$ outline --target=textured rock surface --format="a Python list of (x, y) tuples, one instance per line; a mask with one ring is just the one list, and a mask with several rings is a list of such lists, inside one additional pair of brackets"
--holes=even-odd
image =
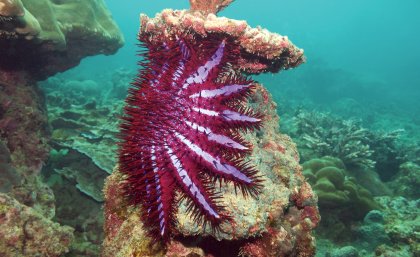
[(14, 187), (20, 185), (21, 183), (22, 178), (19, 173), (16, 172), (11, 163), (10, 153), (8, 149), (4, 143), (0, 141), (0, 192), (3, 193), (7, 193), (11, 191)]
[(61, 256), (68, 251), (70, 243), (73, 239), (73, 229), (69, 227), (60, 225), (47, 219), (33, 209), (21, 204), (12, 198), (0, 192), (0, 256), (12, 256), (16, 257), (25, 256)]
[(420, 183), (420, 166), (413, 162), (406, 162), (400, 165), (398, 173), (395, 176), (392, 181), (387, 184), (393, 189), (395, 194), (406, 197), (412, 199), (420, 199), (420, 189), (419, 191)]
[(43, 161), (47, 158), (49, 149), (47, 144), (48, 138), (48, 129), (45, 103), (42, 94), (36, 86), (32, 86), (30, 82), (26, 82), (24, 78), (19, 79), (18, 76), (14, 77), (16, 84), (2, 83), (2, 72), (0, 69), (0, 140), (3, 140), (11, 155), (11, 163), (19, 172), (37, 174), (42, 167)]
[[(411, 254), (406, 256), (420, 256), (420, 199), (413, 200), (409, 200), (403, 197), (389, 198), (391, 197), (382, 197), (378, 199), (385, 208), (384, 211), (385, 225), (384, 223), (385, 230), (392, 243), (394, 249), (401, 249), (408, 248)], [(384, 250), (386, 252), (385, 247)]]
[[(198, 247), (215, 256), (234, 256), (240, 252), (244, 256), (286, 256), (296, 254), (296, 256), (311, 256), (314, 252), (314, 239), (311, 235), (311, 230), (320, 222), (315, 198), (309, 185), (305, 180), (301, 172), (301, 168), (298, 163), (299, 159), (295, 145), (288, 136), (279, 133), (278, 118), (275, 112), (275, 106), (266, 90), (259, 86), (249, 103), (252, 107), (266, 114), (266, 119), (263, 130), (252, 135), (247, 135), (247, 140), (254, 144), (254, 149), (250, 161), (256, 165), (264, 177), (264, 188), (258, 199), (244, 199), (240, 194), (236, 195), (232, 186), (228, 185), (222, 187), (223, 197), (222, 203), (228, 207), (228, 211), (233, 215), (234, 223), (226, 223), (223, 227), (224, 232), (217, 234), (194, 223), (190, 217), (185, 214), (185, 205), (181, 202), (181, 207), (177, 215), (179, 236), (171, 242), (166, 251), (159, 247), (153, 248), (148, 247), (149, 240), (146, 236), (139, 219), (140, 210), (136, 208), (127, 208), (121, 192), (120, 183), (124, 176), (116, 170), (107, 180), (105, 191), (106, 202), (105, 211), (105, 228), (106, 238), (104, 244), (104, 256), (188, 256), (186, 255), (176, 255), (179, 247), (170, 247), (176, 245), (185, 245), (180, 248)], [(200, 242), (204, 237), (211, 242), (211, 248), (204, 241)]]
[(355, 247), (351, 246), (346, 246), (339, 249), (334, 250), (330, 255), (326, 255), (326, 257), (358, 257), (360, 256), (357, 249)]
[(368, 213), (364, 219), (363, 224), (355, 229), (357, 237), (357, 244), (361, 246), (363, 249), (373, 251), (377, 246), (385, 244), (389, 244), (390, 242), (389, 238), (385, 231), (384, 224), (384, 215), (381, 211), (373, 210)]
[(203, 13), (203, 14), (207, 14), (211, 13), (215, 14), (223, 9), (235, 0), (190, 0), (191, 8), (191, 10), (195, 11), (199, 11)]

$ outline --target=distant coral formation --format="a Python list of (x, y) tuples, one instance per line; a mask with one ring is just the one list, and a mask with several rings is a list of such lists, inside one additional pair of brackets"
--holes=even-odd
[(350, 176), (341, 160), (333, 157), (322, 157), (324, 158), (310, 160), (302, 164), (303, 169), (303, 173), (313, 187), (318, 196), (320, 208), (323, 210), (328, 211), (332, 209), (336, 212), (338, 211), (342, 214), (339, 216), (345, 216), (350, 215), (348, 218), (353, 220), (362, 219), (366, 213), (373, 209), (378, 209), (380, 208), (379, 204), (375, 202), (370, 192), (366, 189), (360, 186), (356, 180)]
[(319, 156), (323, 156), (330, 155), (341, 159), (347, 166), (356, 165), (364, 165), (372, 168), (375, 164), (375, 162), (371, 157), (373, 152), (366, 140), (368, 131), (353, 121), (347, 121), (333, 118), (325, 114), (313, 112), (299, 112), (296, 118), (297, 129), (296, 133), (300, 135), (307, 148), (312, 150)]
[(400, 150), (396, 144), (396, 140), (403, 132), (403, 130), (396, 130), (389, 132), (384, 132), (372, 131), (362, 127), (359, 121), (342, 119), (326, 113), (318, 112), (311, 112), (299, 110), (295, 118), (295, 130), (293, 133), (299, 142), (301, 155), (304, 160), (308, 160), (315, 157), (322, 156), (332, 156), (341, 159), (348, 168), (375, 168), (381, 177), (389, 179), (398, 168), (404, 158), (405, 153)]

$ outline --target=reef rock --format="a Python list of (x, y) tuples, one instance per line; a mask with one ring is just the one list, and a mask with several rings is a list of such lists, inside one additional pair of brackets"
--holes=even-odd
[(13, 256), (17, 257), (30, 256), (61, 256), (69, 250), (69, 246), (73, 239), (73, 229), (69, 227), (60, 225), (45, 218), (33, 209), (21, 204), (12, 198), (0, 192), (0, 256)]
[(16, 186), (20, 185), (22, 179), (20, 176), (12, 166), (11, 164), (10, 153), (4, 143), (0, 141), (0, 192), (2, 193), (6, 193), (11, 191), (14, 186)]

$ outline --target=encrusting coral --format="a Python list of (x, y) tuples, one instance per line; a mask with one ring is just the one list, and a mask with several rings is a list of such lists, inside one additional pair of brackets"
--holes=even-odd
[(244, 20), (234, 20), (223, 17), (217, 17), (213, 12), (206, 15), (201, 10), (195, 12), (184, 10), (175, 10), (167, 9), (158, 14), (154, 18), (150, 18), (143, 14), (140, 18), (141, 25), (140, 34), (152, 43), (159, 44), (163, 38), (168, 38), (172, 36), (181, 35), (201, 37), (207, 37), (210, 35), (227, 34), (232, 41), (238, 43), (240, 47), (240, 52), (236, 57), (235, 65), (232, 69), (256, 74), (264, 72), (277, 72), (282, 69), (288, 69), (296, 67), (303, 63), (305, 59), (302, 49), (296, 47), (288, 38), (261, 28), (252, 28)]

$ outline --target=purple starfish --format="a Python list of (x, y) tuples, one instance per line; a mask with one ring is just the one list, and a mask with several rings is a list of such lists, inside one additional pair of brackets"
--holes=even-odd
[(257, 175), (257, 170), (244, 161), (244, 157), (252, 151), (252, 146), (241, 137), (238, 132), (257, 129), (261, 124), (261, 116), (244, 107), (245, 102), (255, 83), (232, 71), (230, 66), (239, 52), (234, 44), (222, 39), (216, 43), (188, 43), (179, 39), (158, 46), (145, 42), (148, 52), (144, 54), (143, 68), (130, 91), (122, 127), (122, 144), (119, 157), (121, 170), (127, 177), (125, 181), (125, 193), (131, 204), (143, 206), (142, 220), (153, 237), (167, 239), (173, 230), (176, 222), (175, 216), (180, 199), (187, 199), (188, 207), (197, 222), (210, 223), (214, 229), (220, 228), (220, 224), (230, 218), (223, 206), (217, 201), (222, 195), (215, 190), (216, 181), (234, 182), (235, 188), (240, 188), (243, 194), (255, 196), (261, 187), (261, 181)]

